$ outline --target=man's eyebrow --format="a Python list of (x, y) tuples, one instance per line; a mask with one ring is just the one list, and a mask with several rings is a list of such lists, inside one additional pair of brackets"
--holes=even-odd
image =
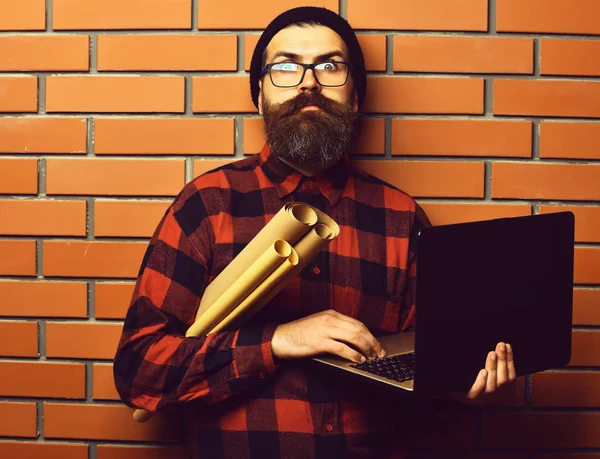
[[(316, 62), (334, 57), (339, 57), (344, 58), (346, 57), (341, 50), (335, 50), (315, 57)], [(272, 58), (274, 60), (278, 58), (283, 57), (294, 60), (299, 60), (303, 57), (297, 54), (285, 51), (277, 51)]]

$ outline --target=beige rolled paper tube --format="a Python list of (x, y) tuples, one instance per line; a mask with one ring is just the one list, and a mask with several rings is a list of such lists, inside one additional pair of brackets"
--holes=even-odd
[(197, 337), (206, 334), (228, 315), (280, 265), (292, 254), (292, 246), (285, 240), (278, 239), (266, 248), (263, 254), (256, 259), (253, 264), (236, 278), (229, 279), (229, 286), (217, 300), (200, 315), (186, 332), (186, 337)]
[(133, 418), (136, 422), (143, 423), (147, 421), (151, 418), (153, 414), (152, 412), (141, 409), (136, 409), (133, 414)]
[(317, 212), (309, 205), (297, 202), (292, 202), (283, 206), (280, 210), (248, 244), (216, 278), (208, 285), (203, 294), (196, 317), (200, 317), (229, 287), (232, 279), (238, 278), (254, 264), (259, 255), (265, 251), (276, 239), (284, 240), (293, 246), (302, 237), (318, 222)]
[[(242, 319), (247, 320), (258, 312), (282, 290), (289, 281), (301, 271), (304, 267), (310, 263), (321, 250), (323, 250), (332, 239), (331, 229), (323, 224), (319, 223), (298, 242), (293, 248), (297, 253), (299, 261), (283, 278), (266, 292), (244, 315)], [(239, 320), (235, 325), (236, 327), (240, 326)]]
[[(288, 281), (302, 269), (333, 239), (339, 234), (339, 226), (331, 217), (307, 204), (295, 202), (290, 202), (284, 206), (263, 229), (205, 290), (197, 315), (201, 315), (228, 287), (227, 278), (232, 270), (234, 278), (246, 270), (256, 259), (258, 246), (263, 245), (267, 246), (274, 240), (279, 238), (285, 240), (294, 246), (298, 260), (297, 265), (285, 266), (286, 272), (280, 280), (261, 286), (265, 296), (253, 302), (243, 315), (238, 315), (235, 320), (228, 321), (226, 326), (235, 326), (251, 317), (259, 311), (286, 285)], [(152, 417), (152, 412), (136, 409), (133, 416), (136, 421), (145, 422)], [(224, 272), (228, 276), (222, 276)]]
[(283, 279), (287, 276), (292, 269), (298, 264), (299, 260), (297, 252), (292, 249), (291, 255), (285, 260), (249, 295), (224, 319), (214, 328), (209, 333), (218, 332), (234, 324), (237, 326), (241, 325), (244, 320), (247, 319), (246, 314), (262, 296), (266, 294)]

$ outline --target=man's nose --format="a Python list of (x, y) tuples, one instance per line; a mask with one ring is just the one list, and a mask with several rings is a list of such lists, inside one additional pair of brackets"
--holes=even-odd
[(321, 86), (317, 80), (315, 76), (314, 69), (307, 69), (302, 80), (298, 86), (298, 92), (309, 91), (315, 91), (320, 90)]

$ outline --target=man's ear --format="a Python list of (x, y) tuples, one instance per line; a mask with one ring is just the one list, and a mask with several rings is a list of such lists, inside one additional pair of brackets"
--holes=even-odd
[(354, 93), (354, 98), (353, 109), (355, 113), (358, 112), (358, 95), (356, 91)]
[(258, 84), (259, 84), (258, 103), (258, 110), (260, 115), (263, 115), (262, 106), (262, 81), (259, 80)]

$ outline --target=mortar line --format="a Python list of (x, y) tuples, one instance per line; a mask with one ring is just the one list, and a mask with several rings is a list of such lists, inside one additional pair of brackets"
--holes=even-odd
[(539, 78), (541, 75), (541, 54), (540, 56), (541, 46), (539, 37), (534, 37), (533, 42), (533, 76)]
[(46, 33), (52, 33), (53, 31), (52, 27), (53, 17), (53, 0), (46, 0), (46, 20), (45, 29)]
[(488, 35), (497, 35), (496, 27), (497, 17), (497, 0), (488, 0)]
[(339, 0), (338, 9), (339, 7), (339, 13), (343, 18), (347, 20), (347, 10), (348, 6), (347, 4), (347, 0)]
[(192, 31), (198, 31), (198, 19), (199, 7), (198, 0), (192, 0)]
[(98, 74), (97, 68), (98, 56), (98, 34), (95, 33), (90, 35), (89, 52), (89, 67), (90, 69), (88, 73), (91, 74)]

